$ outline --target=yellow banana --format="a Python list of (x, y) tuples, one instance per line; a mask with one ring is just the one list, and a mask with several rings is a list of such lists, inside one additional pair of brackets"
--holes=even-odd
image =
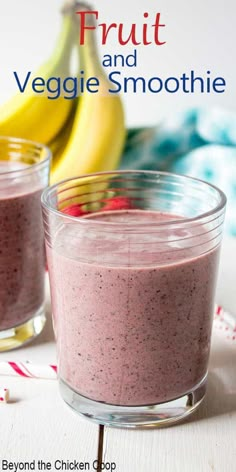
[[(28, 139), (48, 144), (58, 133), (67, 119), (73, 105), (73, 100), (67, 100), (62, 97), (55, 99), (48, 99), (46, 94), (34, 94), (31, 87), (27, 85), (27, 87), (24, 93), (19, 93), (14, 96), (7, 102), (0, 107), (0, 135), (6, 135)], [(63, 21), (61, 31), (55, 48), (50, 58), (36, 73), (32, 74), (34, 79), (36, 77), (41, 77), (46, 81), (52, 77), (61, 77), (62, 79), (69, 75), (70, 69), (70, 60), (72, 47), (74, 46), (74, 25), (72, 19), (72, 13), (66, 12), (63, 16)]]
[[(79, 45), (80, 69), (84, 71), (85, 81), (90, 77), (94, 77), (98, 78), (100, 84), (98, 93), (95, 94), (85, 91), (80, 97), (70, 137), (68, 142), (58, 159), (53, 163), (51, 175), (51, 183), (55, 183), (61, 180), (83, 174), (107, 170), (112, 170), (117, 168), (122, 151), (125, 139), (125, 131), (124, 114), (121, 100), (118, 94), (109, 94), (110, 83), (100, 63), (96, 46), (95, 36), (92, 30), (86, 31), (85, 45)], [(72, 10), (88, 10), (88, 7), (75, 1)], [(79, 15), (74, 15), (79, 37)]]

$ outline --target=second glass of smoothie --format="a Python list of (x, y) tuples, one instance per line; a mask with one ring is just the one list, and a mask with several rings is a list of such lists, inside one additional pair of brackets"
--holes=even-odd
[(55, 333), (57, 344), (59, 377), (62, 396), (68, 404), (81, 414), (100, 423), (116, 426), (132, 427), (166, 425), (180, 420), (195, 410), (205, 396), (217, 273), (226, 199), (221, 191), (207, 183), (186, 177), (156, 172), (131, 172), (102, 173), (66, 181), (45, 190), (42, 199)]
[(14, 138), (0, 137), (0, 352), (16, 348), (31, 340), (41, 332), (45, 324), (44, 301), (45, 259), (44, 239), (41, 206), (41, 196), (42, 192), (48, 184), (50, 164), (50, 150), (42, 145)]

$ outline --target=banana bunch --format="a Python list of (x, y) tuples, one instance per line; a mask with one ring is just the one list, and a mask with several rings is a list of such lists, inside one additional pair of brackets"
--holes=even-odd
[[(125, 140), (125, 129), (123, 108), (120, 97), (116, 94), (110, 94), (108, 90), (110, 86), (109, 81), (100, 63), (96, 45), (95, 35), (93, 30), (87, 30), (84, 46), (79, 43), (80, 29), (80, 19), (79, 15), (74, 15), (75, 27), (77, 31), (77, 44), (79, 56), (80, 69), (84, 71), (85, 82), (90, 77), (96, 77), (99, 81), (99, 92), (94, 94), (86, 91), (80, 96), (73, 123), (69, 139), (56, 155), (53, 162), (51, 178), (53, 184), (72, 175), (78, 175), (100, 171), (111, 170), (117, 168)], [(88, 10), (88, 6), (74, 1), (76, 11), (83, 10)]]
[(77, 46), (79, 59), (78, 78), (79, 80), (79, 71), (83, 70), (85, 82), (88, 77), (97, 77), (100, 84), (98, 93), (94, 94), (86, 91), (75, 99), (68, 100), (63, 97), (51, 100), (45, 95), (36, 96), (30, 88), (12, 98), (0, 108), (0, 135), (4, 135), (28, 139), (48, 145), (51, 149), (53, 156), (51, 174), (51, 183), (55, 183), (68, 178), (99, 171), (117, 169), (125, 140), (125, 128), (123, 108), (120, 97), (116, 94), (109, 94), (108, 90), (110, 86), (109, 81), (100, 63), (96, 45), (94, 31), (86, 30), (85, 45), (79, 45), (80, 29), (80, 15), (75, 15), (78, 10), (88, 10), (88, 6), (75, 0), (66, 0), (66, 4), (63, 10), (63, 15), (61, 31), (55, 48), (50, 58), (33, 76), (38, 77), (43, 77), (45, 82), (52, 77), (66, 78), (70, 76), (70, 61), (73, 48)]

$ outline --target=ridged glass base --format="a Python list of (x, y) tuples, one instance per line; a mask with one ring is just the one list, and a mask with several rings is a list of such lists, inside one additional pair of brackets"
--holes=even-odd
[(40, 334), (44, 327), (46, 320), (44, 306), (42, 306), (37, 312), (34, 317), (25, 323), (16, 327), (6, 330), (0, 331), (0, 352), (16, 349), (29, 342), (33, 339)]
[(154, 405), (129, 407), (109, 405), (104, 403), (94, 401), (80, 395), (74, 391), (62, 380), (59, 381), (60, 385), (60, 390), (62, 397), (68, 405), (78, 413), (91, 420), (104, 425), (123, 428), (147, 428), (168, 426), (180, 422), (196, 410), (204, 398), (206, 390), (207, 375), (203, 380), (192, 390), (179, 398), (165, 403)]

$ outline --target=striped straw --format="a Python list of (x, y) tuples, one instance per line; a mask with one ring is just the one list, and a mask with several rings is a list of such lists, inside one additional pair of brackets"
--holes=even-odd
[(57, 367), (54, 365), (46, 365), (34, 364), (30, 362), (22, 362), (2, 361), (0, 364), (0, 375), (17, 376), (28, 378), (51, 379), (53, 380), (57, 378)]

